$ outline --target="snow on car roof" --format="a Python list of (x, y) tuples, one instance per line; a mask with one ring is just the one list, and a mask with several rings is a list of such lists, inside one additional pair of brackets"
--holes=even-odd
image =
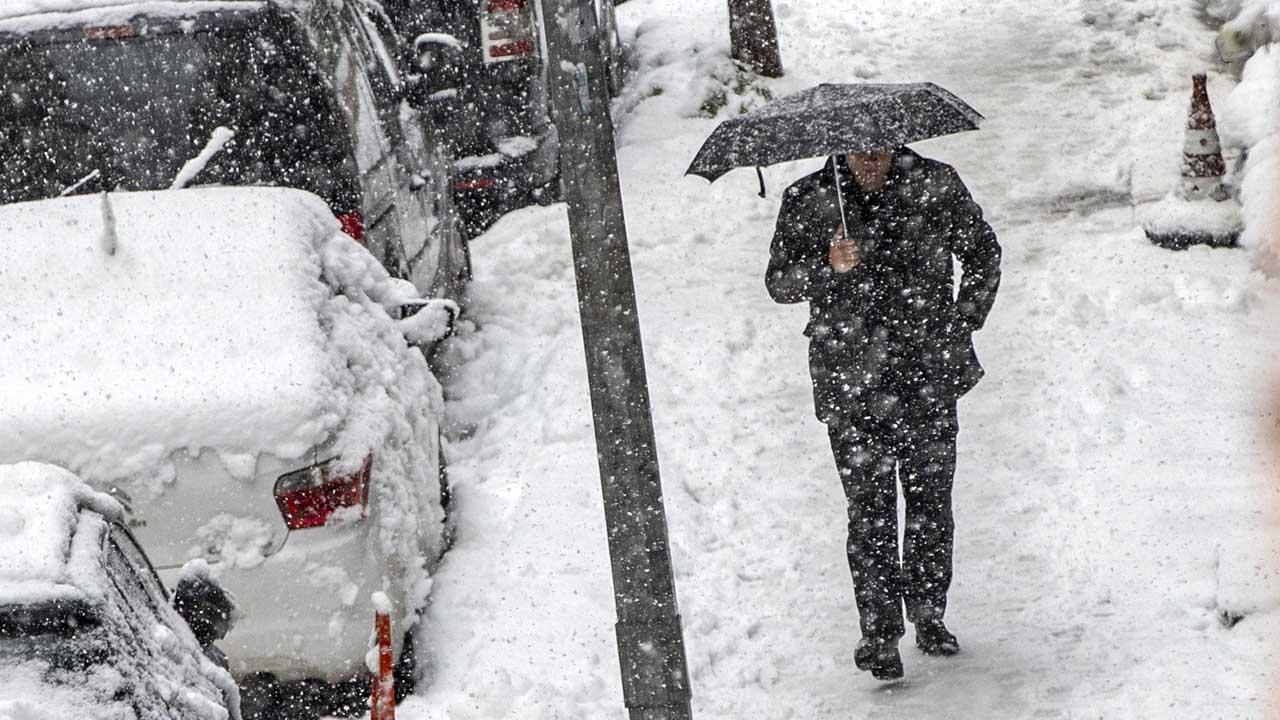
[(24, 34), (57, 27), (89, 25), (114, 25), (127, 23), (141, 14), (153, 18), (166, 18), (179, 19), (210, 12), (260, 9), (270, 2), (285, 7), (300, 7), (311, 0), (154, 0), (150, 1), (128, 0), (19, 0), (0, 4), (0, 32)]
[(259, 6), (265, 4), (265, 0), (154, 0), (150, 2), (142, 0), (10, 0), (0, 7), (0, 19), (51, 13), (64, 13), (125, 8), (134, 13), (159, 9), (170, 9), (185, 14), (192, 12), (224, 8), (246, 7), (246, 3)]
[(0, 361), (0, 463), (32, 458), (69, 467), (93, 484), (150, 470), (176, 450), (210, 448), (251, 457), (264, 452), (298, 458), (332, 430), (342, 414), (332, 384), (344, 360), (328, 351), (317, 308), (333, 294), (323, 283), (319, 246), (337, 232), (335, 221), (322, 200), (306, 192), (279, 188), (202, 188), (179, 191), (110, 194), (115, 238), (107, 237), (102, 195), (41, 201), (0, 207), (0, 319), (5, 350)]
[(62, 468), (40, 463), (25, 462), (0, 466), (0, 605), (23, 603), (58, 598), (78, 598), (94, 595), (98, 549), (96, 533), (79, 532), (83, 522), (82, 509), (88, 509), (107, 519), (120, 520), (123, 510), (114, 499), (91, 489), (74, 474)]

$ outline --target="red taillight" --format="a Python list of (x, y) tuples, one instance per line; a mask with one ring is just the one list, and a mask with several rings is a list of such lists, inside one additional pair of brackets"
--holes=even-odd
[(489, 50), (490, 57), (496, 59), (514, 57), (530, 54), (534, 51), (534, 43), (530, 40), (522, 40), (520, 41), (492, 46)]
[(349, 212), (336, 215), (342, 231), (361, 244), (364, 245), (364, 227), (362, 215), (358, 212)]
[(86, 39), (91, 40), (100, 40), (123, 39), (132, 38), (137, 36), (137, 29), (130, 25), (122, 25), (118, 26), (101, 26), (84, 28), (83, 32)]
[(336, 511), (345, 508), (359, 507), (363, 510), (367, 505), (368, 487), (371, 473), (372, 455), (369, 455), (358, 470), (345, 475), (335, 475), (330, 472), (333, 459), (280, 476), (274, 488), (276, 502), (289, 529), (295, 530), (324, 526)]
[(495, 180), (492, 178), (478, 178), (474, 179), (460, 180), (455, 182), (454, 189), (458, 191), (466, 191), (487, 189), (495, 186)]
[(508, 61), (520, 57), (533, 55), (537, 52), (535, 23), (529, 0), (484, 0), (484, 11), (481, 15), (481, 33), (485, 64)]

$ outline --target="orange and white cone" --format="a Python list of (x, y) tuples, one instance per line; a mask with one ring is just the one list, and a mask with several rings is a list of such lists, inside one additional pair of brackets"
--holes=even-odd
[(1223, 186), (1223, 179), (1226, 169), (1214, 115), (1207, 91), (1206, 74), (1200, 73), (1193, 76), (1193, 90), (1186, 131), (1183, 154), (1181, 194), (1185, 200), (1208, 200), (1221, 201), (1227, 199), (1228, 194)]
[(1243, 224), (1239, 205), (1230, 199), (1223, 183), (1226, 169), (1213, 111), (1208, 96), (1206, 74), (1193, 75), (1192, 97), (1185, 133), (1180, 182), (1174, 191), (1160, 201), (1143, 206), (1138, 212), (1145, 234), (1155, 245), (1179, 251), (1194, 245), (1206, 245), (1212, 247), (1236, 247)]

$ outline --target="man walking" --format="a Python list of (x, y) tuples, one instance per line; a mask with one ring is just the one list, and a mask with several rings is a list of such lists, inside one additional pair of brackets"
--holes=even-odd
[[(825, 169), (800, 179), (785, 192), (765, 281), (772, 298), (779, 303), (809, 302), (810, 367), (817, 417), (827, 425), (835, 460), (848, 501), (849, 523), (848, 556), (863, 637), (855, 653), (856, 666), (885, 681), (904, 675), (897, 642), (904, 634), (903, 605), (915, 628), (916, 645), (926, 654), (945, 656), (959, 652), (958, 642), (942, 622), (952, 573), (953, 520), (950, 498), (955, 467), (957, 399), (976, 385), (983, 372), (972, 347), (971, 334), (983, 326), (999, 285), (1000, 248), (994, 233), (953, 168), (903, 149), (834, 157)], [(901, 559), (898, 550), (897, 485), (902, 483), (906, 522)], [(963, 270), (958, 293), (953, 288), (953, 254)]]

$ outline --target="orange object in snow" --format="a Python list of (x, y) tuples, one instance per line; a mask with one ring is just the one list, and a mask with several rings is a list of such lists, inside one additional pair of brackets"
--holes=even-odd
[(389, 610), (384, 603), (374, 602), (377, 607), (375, 618), (375, 628), (378, 658), (378, 666), (373, 677), (370, 710), (370, 720), (395, 720), (395, 686), (391, 624)]

